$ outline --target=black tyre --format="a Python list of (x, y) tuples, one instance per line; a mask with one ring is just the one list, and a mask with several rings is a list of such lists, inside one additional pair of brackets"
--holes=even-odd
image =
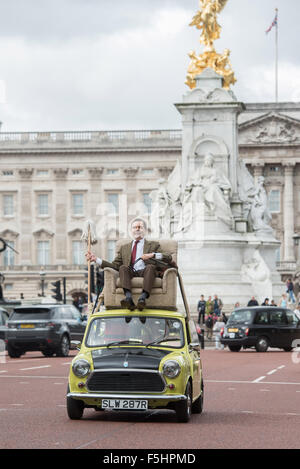
[(241, 346), (236, 345), (234, 346), (229, 346), (230, 351), (235, 352), (239, 352), (241, 350)]
[(201, 414), (203, 410), (204, 396), (204, 386), (203, 381), (202, 379), (201, 386), (201, 392), (200, 396), (196, 399), (192, 405), (192, 413)]
[(192, 393), (191, 386), (190, 382), (188, 382), (185, 393), (186, 397), (186, 399), (177, 403), (176, 404), (176, 413), (178, 422), (185, 423), (189, 422), (190, 418), (191, 418), (192, 408)]
[(19, 350), (15, 348), (10, 344), (8, 342), (7, 347), (7, 351), (10, 358), (18, 358), (22, 355), (22, 351)]
[[(78, 420), (82, 417), (84, 409), (84, 405), (83, 401), (77, 400), (69, 396), (68, 395), (66, 399), (67, 403), (67, 409), (68, 417), (72, 420)], [(68, 385), (67, 392), (68, 393), (70, 392), (69, 387)]]
[(70, 342), (68, 336), (65, 334), (64, 334), (61, 339), (59, 346), (56, 352), (56, 355), (60, 357), (67, 357), (69, 354), (70, 346)]
[(42, 352), (45, 357), (51, 357), (53, 356), (55, 352), (52, 350), (43, 350)]
[(269, 340), (265, 337), (261, 336), (263, 337), (259, 337), (255, 346), (257, 352), (266, 352), (268, 350), (269, 346)]

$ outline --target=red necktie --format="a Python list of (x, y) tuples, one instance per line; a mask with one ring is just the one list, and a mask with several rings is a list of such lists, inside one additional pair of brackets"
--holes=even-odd
[(132, 250), (131, 257), (131, 264), (133, 265), (136, 259), (137, 243), (138, 245), (139, 240), (136, 240), (134, 246)]

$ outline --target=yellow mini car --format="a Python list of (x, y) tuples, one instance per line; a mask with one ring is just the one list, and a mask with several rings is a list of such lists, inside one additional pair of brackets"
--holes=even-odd
[(203, 409), (204, 386), (199, 341), (194, 322), (188, 319), (178, 312), (162, 310), (129, 311), (120, 309), (98, 312), (90, 316), (83, 341), (79, 352), (72, 362), (70, 370), (68, 389), (66, 399), (69, 419), (81, 419), (85, 408), (93, 408), (97, 410), (109, 410), (146, 411), (150, 409), (174, 409), (179, 422), (189, 422), (192, 413), (201, 413)]

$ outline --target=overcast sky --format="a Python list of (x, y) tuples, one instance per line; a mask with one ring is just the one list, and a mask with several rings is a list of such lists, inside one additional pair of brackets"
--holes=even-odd
[[(8, 0), (1, 0), (0, 29), (0, 119), (3, 131), (128, 129), (172, 129), (181, 128), (180, 115), (174, 106), (188, 90), (184, 82), (189, 61), (188, 52), (195, 49), (197, 53), (203, 52), (203, 46), (199, 44), (200, 31), (188, 25), (199, 6), (199, 0)], [(275, 27), (267, 36), (265, 32), (273, 21), (276, 6), (279, 10), (279, 101), (300, 101), (300, 71), (299, 32), (300, 0), (229, 0), (219, 18), (222, 29), (221, 39), (215, 42), (217, 53), (228, 47), (231, 51), (231, 61), (238, 81), (232, 89), (239, 100), (246, 102), (274, 102), (275, 90), (274, 78), (275, 42)]]

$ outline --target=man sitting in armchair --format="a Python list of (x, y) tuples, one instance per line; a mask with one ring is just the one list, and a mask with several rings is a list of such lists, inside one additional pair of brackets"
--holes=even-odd
[(172, 255), (162, 252), (159, 242), (155, 241), (149, 241), (145, 239), (145, 225), (143, 220), (139, 219), (135, 219), (131, 225), (131, 229), (133, 241), (126, 244), (122, 245), (115, 258), (111, 263), (99, 258), (94, 254), (88, 251), (86, 255), (87, 259), (100, 265), (102, 268), (109, 267), (119, 271), (120, 282), (125, 294), (125, 298), (121, 302), (122, 307), (133, 311), (136, 307), (132, 298), (131, 285), (131, 279), (134, 277), (143, 277), (143, 291), (138, 300), (137, 308), (141, 311), (146, 307), (146, 300), (150, 295), (155, 279), (158, 273), (155, 264), (151, 263), (150, 259), (155, 259), (162, 260), (166, 262), (172, 262)]

